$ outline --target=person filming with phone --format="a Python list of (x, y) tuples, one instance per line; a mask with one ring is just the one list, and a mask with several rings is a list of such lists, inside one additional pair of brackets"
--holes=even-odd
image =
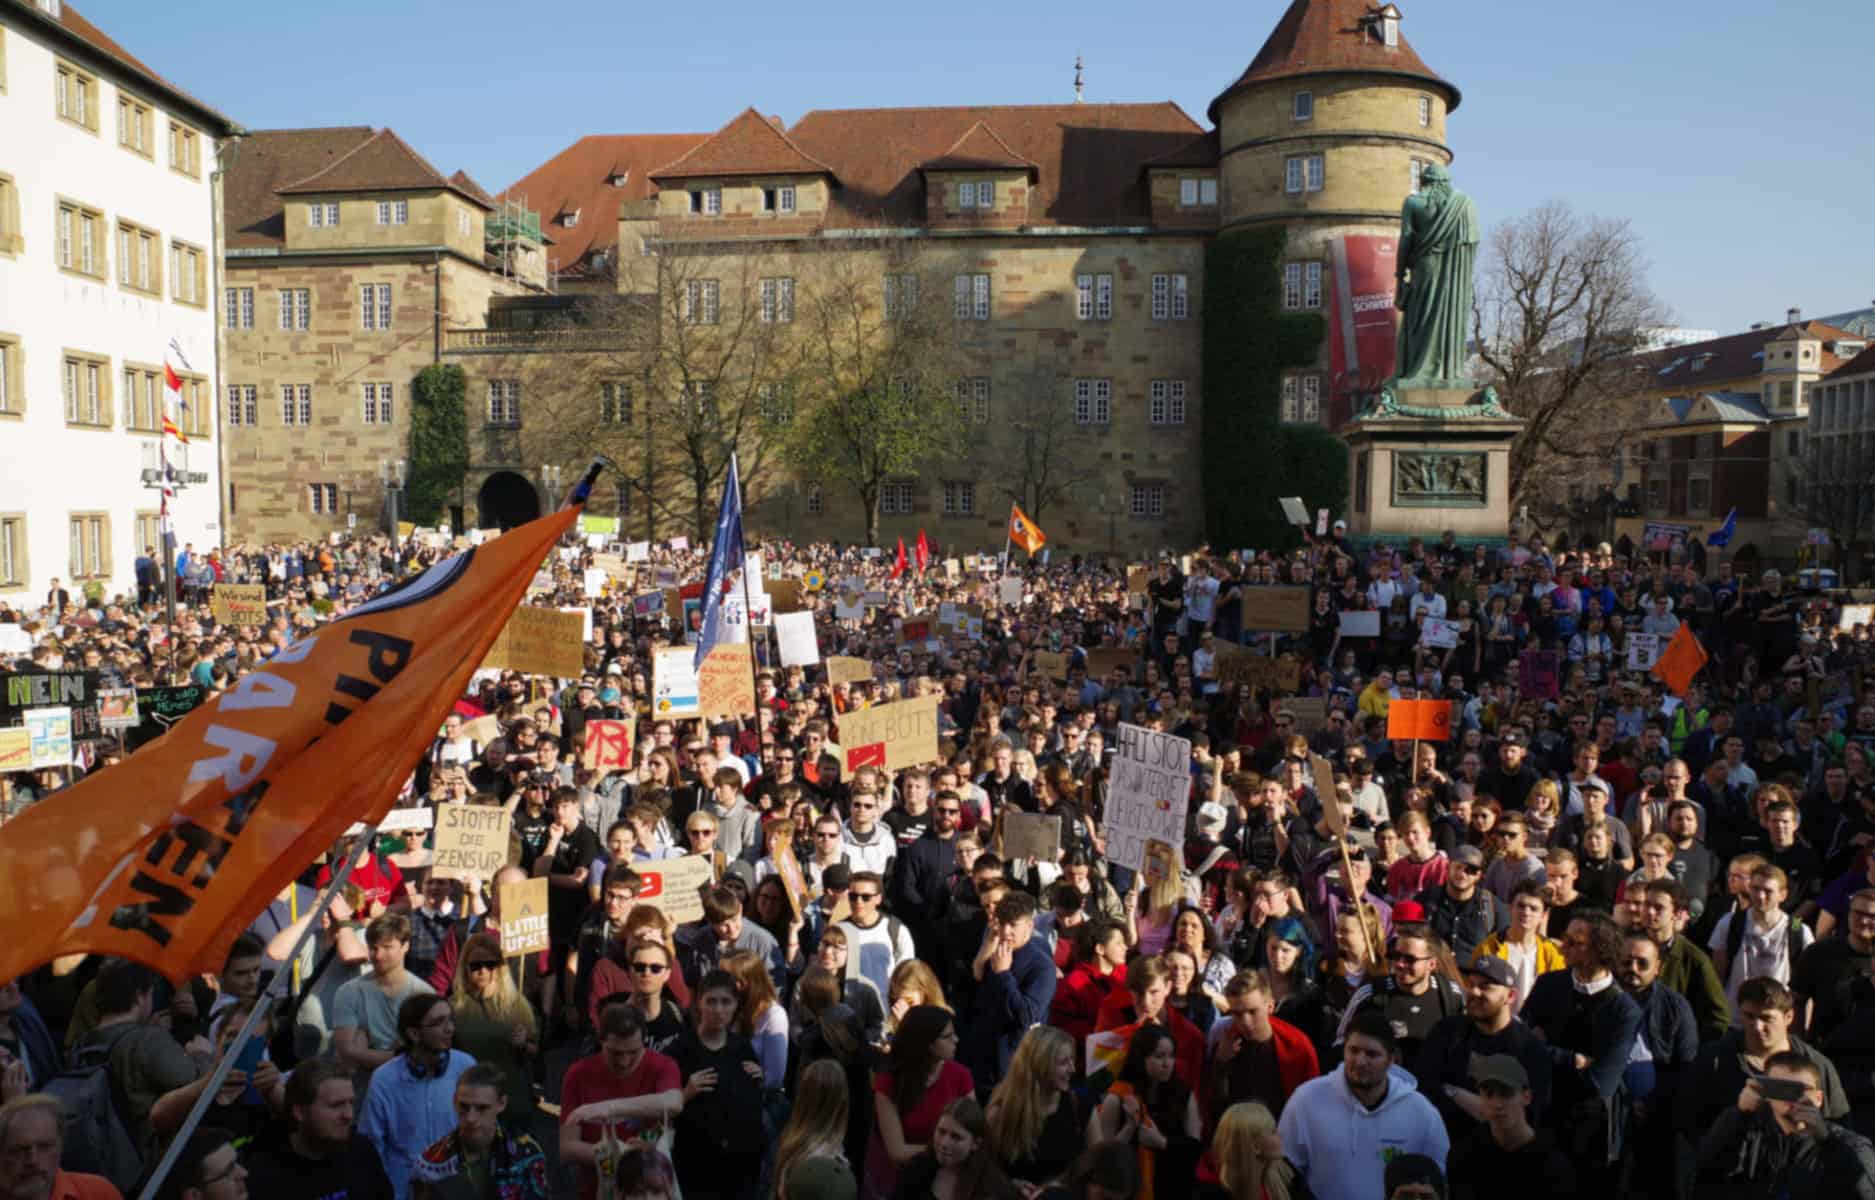
[(1698, 1142), (1698, 1195), (1718, 1198), (1777, 1197), (1798, 1200), (1833, 1198), (1875, 1200), (1875, 1149), (1867, 1139), (1823, 1117), (1823, 1074), (1815, 1063), (1795, 1050), (1770, 1055), (1763, 1074), (1749, 1077), (1733, 1105), (1721, 1112)]

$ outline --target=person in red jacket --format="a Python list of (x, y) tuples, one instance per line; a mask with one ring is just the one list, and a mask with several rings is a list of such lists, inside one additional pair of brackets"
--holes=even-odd
[(1177, 1071), (1180, 1079), (1198, 1095), (1202, 1084), (1205, 1047), (1203, 1034), (1188, 1020), (1168, 1004), (1172, 983), (1169, 969), (1161, 956), (1139, 958), (1128, 967), (1125, 990), (1115, 988), (1101, 1004), (1094, 1027), (1097, 1032), (1150, 1021), (1166, 1026), (1172, 1033), (1177, 1049)]
[(1087, 1035), (1095, 1031), (1102, 1004), (1114, 993), (1124, 994), (1127, 975), (1125, 960), (1127, 948), (1124, 932), (1117, 922), (1101, 919), (1088, 924), (1082, 938), (1086, 957), (1071, 966), (1056, 990), (1050, 1009), (1049, 1023), (1068, 1033), (1076, 1042), (1077, 1060), (1081, 1060)]
[(1261, 1104), (1279, 1118), (1288, 1098), (1298, 1087), (1321, 1074), (1318, 1056), (1308, 1036), (1298, 1028), (1272, 1015), (1274, 1006), (1267, 978), (1262, 972), (1244, 970), (1225, 984), (1226, 1015), (1210, 1033), (1201, 1104), (1210, 1123), (1232, 1105), (1250, 1100)]

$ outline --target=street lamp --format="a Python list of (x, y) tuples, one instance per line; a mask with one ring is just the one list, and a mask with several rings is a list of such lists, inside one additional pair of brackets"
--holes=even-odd
[(177, 557), (176, 540), (167, 500), (192, 484), (209, 482), (207, 473), (190, 471), (188, 459), (189, 444), (185, 442), (171, 448), (164, 438), (142, 443), (140, 479), (145, 489), (154, 489), (165, 493), (159, 507), (159, 539), (162, 545), (160, 567), (165, 586), (165, 632), (168, 649), (167, 680), (173, 685), (176, 675), (176, 617)]
[(557, 500), (560, 494), (561, 482), (561, 469), (558, 465), (542, 464), (539, 468), (539, 478), (547, 499), (543, 507), (550, 510), (557, 505)]
[(394, 560), (400, 555), (399, 526), (403, 495), (406, 482), (407, 460), (402, 458), (381, 458), (379, 471), (380, 481), (385, 490), (385, 507)]

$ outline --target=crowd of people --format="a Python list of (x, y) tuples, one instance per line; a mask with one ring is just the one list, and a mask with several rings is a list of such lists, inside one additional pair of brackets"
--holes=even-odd
[[(1454, 538), (1354, 546), (1339, 527), (1291, 552), (1164, 554), (1144, 572), (1068, 554), (1009, 566), (972, 558), (909, 568), (855, 547), (764, 545), (767, 570), (800, 583), (822, 654), (868, 660), (872, 678), (831, 684), (822, 666), (785, 666), (758, 635), (756, 712), (671, 720), (654, 705), (653, 650), (695, 638), (691, 623), (635, 597), (703, 578), (696, 552), (660, 548), (592, 596), (587, 573), (604, 551), (582, 539), (551, 558), (532, 602), (590, 608), (593, 628), (578, 678), (480, 671), (414, 769), (400, 806), (501, 805), (512, 816), (509, 855), (489, 879), (433, 876), (423, 830), (347, 839), (253, 920), (215, 976), (172, 980), (132, 962), (75, 955), (0, 989), (0, 1198), (108, 1200), (146, 1177), (227, 1054), (236, 1059), (160, 1191), (183, 1200), (546, 1200), (1061, 1197), (1077, 1200), (1428, 1200), (1589, 1195), (1875, 1198), (1875, 690), (1869, 629), (1836, 597), (1794, 591), (1776, 571), (1542, 543), (1460, 548)], [(157, 686), (175, 669), (211, 694), (447, 549), (382, 537), (217, 553), (213, 578), (268, 585), (268, 625), (221, 627), (198, 587), (167, 628), (156, 592), (0, 605), (34, 640), (0, 671), (94, 670), (106, 686)], [(1105, 822), (1124, 725), (1191, 743), (1184, 844), (1123, 864)], [(936, 696), (937, 756), (898, 771), (848, 764), (841, 718), (868, 706)], [(505, 957), (501, 887), (537, 877), (548, 881), (550, 949)], [(1668, 640), (1685, 627), (1710, 658), (1684, 689), (1629, 666), (1632, 636)], [(686, 855), (708, 864), (698, 919), (676, 921), (648, 882)], [(1451, 704), (1449, 741), (1390, 741), (1389, 706), (1428, 698)], [(589, 722), (634, 720), (630, 767), (595, 770), (579, 754)], [(1265, 587), (1307, 588), (1307, 628), (1256, 629)], [(1059, 817), (1054, 855), (1014, 847), (1012, 813)], [(13, 806), (59, 803), (63, 774), (12, 777)], [(280, 975), (293, 984), (246, 1047), (234, 1035)], [(296, 958), (319, 891), (347, 858), (351, 876)], [(1371, 610), (1379, 632), (1349, 635), (1343, 613)], [(1522, 667), (1531, 654), (1551, 656), (1553, 687)], [(88, 769), (106, 771), (121, 751), (92, 745)]]

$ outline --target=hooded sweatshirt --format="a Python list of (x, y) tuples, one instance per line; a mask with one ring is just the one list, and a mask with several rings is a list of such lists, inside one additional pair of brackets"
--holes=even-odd
[(1419, 1093), (1413, 1075), (1398, 1066), (1390, 1068), (1388, 1093), (1371, 1112), (1347, 1088), (1344, 1066), (1300, 1086), (1291, 1096), (1279, 1120), (1279, 1132), (1288, 1159), (1294, 1164), (1317, 1200), (1384, 1200), (1384, 1165), (1399, 1154), (1426, 1154), (1444, 1169), (1450, 1141), (1437, 1109)]

